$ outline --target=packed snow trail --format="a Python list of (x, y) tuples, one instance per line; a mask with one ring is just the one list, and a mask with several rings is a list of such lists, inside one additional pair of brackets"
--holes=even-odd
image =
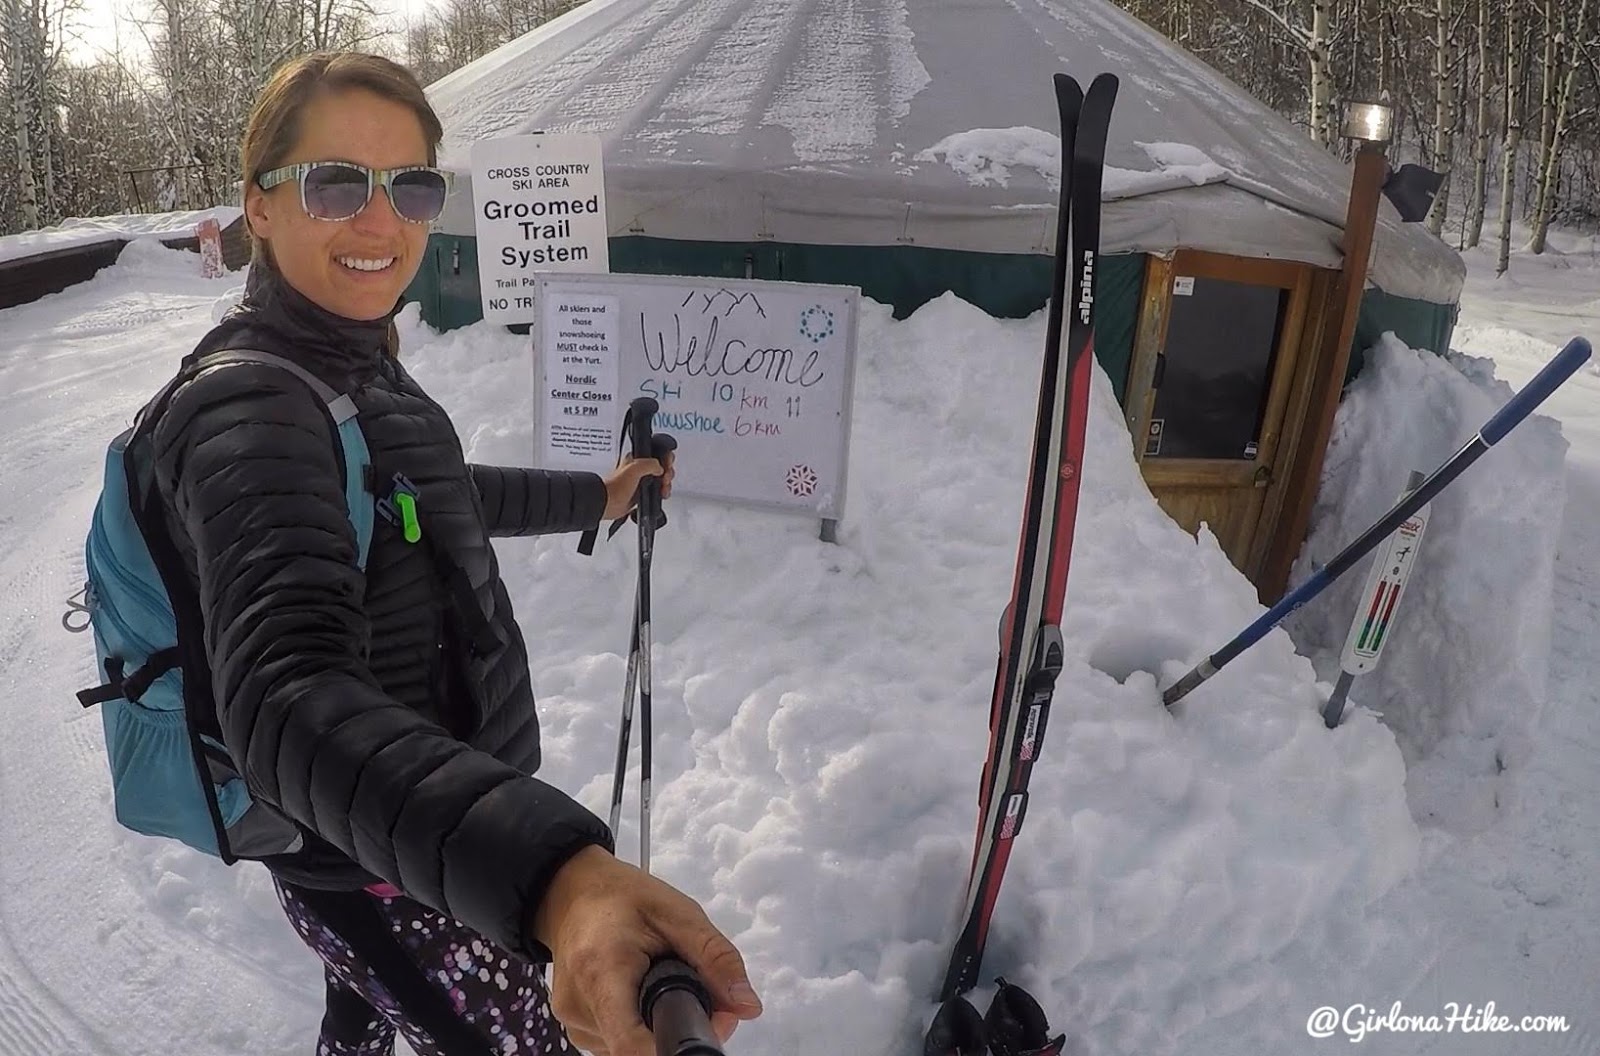
[[(82, 543), (99, 484), (105, 443), (125, 426), (150, 385), (205, 330), (210, 303), (237, 278), (211, 283), (173, 273), (169, 266), (135, 282), (91, 282), (5, 313), (6, 350), (0, 358), (0, 422), (6, 423), (4, 458), (0, 458), (1, 595), (6, 611), (0, 634), (0, 709), (0, 918), (0, 1056), (149, 1056), (177, 1051), (301, 1052), (316, 992), (283, 968), (294, 947), (237, 934), (194, 902), (197, 882), (253, 889), (256, 916), (276, 909), (259, 873), (217, 876), (221, 866), (191, 854), (185, 857), (97, 837), (111, 808), (99, 716), (54, 691), (86, 684), (92, 645), (63, 631), (64, 598), (82, 581)], [(115, 267), (136, 275), (141, 255), (136, 250)]]
[[(51, 614), (58, 608), (48, 589), (51, 567), (71, 559), (68, 547), (81, 488), (59, 479), (62, 453), (92, 448), (96, 433), (113, 422), (92, 398), (69, 414), (60, 413), (84, 395), (85, 383), (141, 371), (139, 350), (127, 348), (86, 350), (87, 339), (115, 327), (117, 317), (133, 307), (122, 302), (95, 306), (85, 304), (74, 322), (57, 327), (50, 344), (22, 345), (0, 361), (0, 422), (35, 424), (28, 432), (9, 431), (6, 457), (0, 460), (0, 526), (7, 543), (0, 555), (0, 592), (23, 618), (0, 621), (0, 685), (25, 685), (20, 670), (52, 652), (42, 646), (41, 637), (57, 629)], [(0, 846), (7, 850), (0, 858), (0, 1056), (26, 1056), (63, 1050), (105, 1055), (115, 1051), (74, 1010), (79, 995), (52, 989), (32, 969), (38, 935), (33, 907), (14, 898), (24, 884), (56, 886), (56, 878), (40, 873), (18, 874), (27, 863), (28, 822), (41, 816), (36, 807), (49, 790), (33, 778), (37, 763), (49, 758), (33, 736), (5, 736), (0, 745)], [(0, 694), (0, 727), (14, 732), (38, 725), (29, 719), (48, 706), (29, 694)], [(8, 317), (25, 329), (28, 318), (20, 308)], [(77, 900), (68, 892), (55, 903), (65, 908)]]

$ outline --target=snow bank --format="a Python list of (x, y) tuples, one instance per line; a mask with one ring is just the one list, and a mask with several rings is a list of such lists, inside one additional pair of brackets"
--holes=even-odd
[[(1000, 613), (1010, 586), (1037, 382), (1043, 318), (1000, 322), (947, 295), (898, 324), (884, 306), (864, 305), (847, 508), (838, 546), (818, 542), (815, 523), (678, 501), (655, 555), (656, 869), (702, 900), (748, 955), (769, 1013), (740, 1032), (741, 1053), (811, 1056), (913, 1052), (930, 1012), (967, 868)], [(1364, 908), (1413, 867), (1419, 839), (1405, 802), (1403, 761), (1387, 729), (1363, 715), (1334, 735), (1322, 728), (1312, 667), (1276, 632), (1170, 715), (1159, 704), (1155, 668), (1167, 682), (1261, 609), (1209, 535), (1196, 542), (1163, 515), (1142, 483), (1107, 378), (1098, 371), (1066, 627), (1069, 656), (985, 966), (1029, 986), (1088, 1053), (1180, 1052), (1184, 1032), (1203, 1020), (1252, 1008), (1269, 1015), (1283, 990), (1272, 957), (1332, 933), (1361, 942)], [(572, 537), (497, 543), (530, 648), (546, 746), (544, 775), (603, 813), (609, 794), (633, 581), (631, 531), (584, 559)], [(532, 370), (524, 339), (481, 324), (437, 336), (408, 309), (400, 326), (411, 369), (456, 418), (472, 458), (525, 463), (531, 456)], [(632, 778), (619, 849), (634, 856), (637, 838)]]
[[(1500, 774), (1521, 764), (1544, 699), (1550, 648), (1555, 554), (1565, 499), (1564, 461), (1567, 445), (1555, 420), (1535, 415), (1479, 460), (1433, 503), (1428, 530), (1392, 636), (1376, 671), (1357, 680), (1350, 698), (1365, 711), (1378, 713), (1394, 732), (1410, 766), (1409, 789), (1418, 817), (1453, 829), (1473, 831), (1492, 822), (1508, 788)], [(1452, 353), (1447, 359), (1411, 349), (1385, 334), (1347, 393), (1336, 419), (1311, 533), (1294, 574), (1299, 582), (1361, 532), (1397, 499), (1411, 470), (1430, 472), (1465, 443), (1514, 390), (1494, 377), (1493, 361)], [(1330, 680), (1337, 676), (1337, 655), (1360, 597), (1369, 562), (1363, 562), (1294, 618), (1294, 633)]]
[(201, 210), (154, 214), (132, 214), (87, 218), (69, 218), (52, 227), (0, 237), (0, 262), (20, 259), (43, 253), (114, 240), (131, 240), (143, 235), (155, 235), (173, 238), (194, 237), (199, 222), (214, 217), (224, 229), (243, 214), (238, 206), (220, 206)]

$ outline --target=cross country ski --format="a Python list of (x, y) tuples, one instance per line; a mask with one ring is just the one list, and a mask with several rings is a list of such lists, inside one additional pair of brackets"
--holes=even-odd
[[(1106, 140), (1119, 80), (1109, 73), (1097, 76), (1086, 93), (1070, 75), (1056, 74), (1054, 84), (1060, 118), (1062, 168), (1055, 265), (1039, 396), (1038, 416), (1012, 596), (1001, 628), (1001, 645), (991, 706), (989, 747), (980, 785), (978, 830), (961, 921), (939, 996), (943, 1001), (964, 993), (977, 984), (993, 911), (1014, 841), (1025, 819), (1030, 775), (1039, 753), (1063, 653), (1060, 626), (1077, 509), (1091, 378), (1101, 183)], [(1067, 328), (1063, 355), (1063, 321)]]

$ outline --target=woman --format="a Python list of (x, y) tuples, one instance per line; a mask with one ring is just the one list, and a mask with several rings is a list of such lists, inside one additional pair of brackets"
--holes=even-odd
[[(154, 432), (156, 480), (170, 530), (197, 589), (220, 734), (256, 798), (298, 825), (293, 851), (263, 855), (293, 926), (326, 964), (327, 1000), (319, 1056), (390, 1054), (397, 1028), (421, 1056), (570, 1052), (567, 1041), (607, 1056), (649, 1056), (654, 1047), (636, 1012), (637, 988), (651, 956), (674, 949), (702, 973), (717, 1005), (712, 1022), (721, 1036), (761, 1011), (736, 950), (690, 899), (613, 857), (608, 829), (566, 795), (531, 777), (540, 757), (526, 652), (488, 537), (586, 529), (627, 512), (642, 477), (673, 473), (652, 460), (627, 461), (610, 476), (468, 466), (451, 422), (387, 348), (398, 297), (417, 271), (447, 186), (433, 166), (442, 129), (412, 75), (378, 56), (321, 53), (295, 60), (275, 73), (254, 107), (243, 139), (244, 211), (255, 249), (245, 298), (195, 350), (258, 349), (289, 360), (354, 401), (371, 454), (376, 497), (401, 476), (415, 488), (415, 526), (378, 521), (364, 569), (359, 565), (328, 408), (301, 379), (278, 365), (238, 364), (201, 373), (179, 391)], [(554, 963), (549, 995), (538, 965)]]

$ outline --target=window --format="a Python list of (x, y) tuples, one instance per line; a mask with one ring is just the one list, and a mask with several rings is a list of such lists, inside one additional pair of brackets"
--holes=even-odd
[(1146, 446), (1146, 457), (1255, 460), (1258, 452), (1279, 341), (1290, 298), (1290, 290), (1215, 278), (1182, 275), (1175, 279), (1166, 339)]

